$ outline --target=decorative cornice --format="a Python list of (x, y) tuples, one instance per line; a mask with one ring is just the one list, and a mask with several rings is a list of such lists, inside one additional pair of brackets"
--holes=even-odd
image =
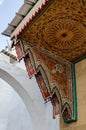
[(28, 28), (27, 27), (33, 20), (34, 19), (39, 15), (39, 14), (46, 6), (50, 1), (51, 0), (44, 0), (42, 4), (41, 3), (41, 7), (40, 5), (35, 11), (33, 15), (32, 13), (32, 15), (25, 23), (21, 28), (22, 29), (18, 30), (18, 32), (14, 35), (11, 37), (11, 40), (15, 39), (13, 38), (18, 38), (21, 33), (26, 29), (24, 28)]

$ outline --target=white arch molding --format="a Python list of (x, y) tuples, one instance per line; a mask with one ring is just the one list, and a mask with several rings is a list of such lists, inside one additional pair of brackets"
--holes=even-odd
[(51, 129), (55, 130), (59, 130), (59, 122), (58, 118), (54, 119), (52, 117), (52, 106), (50, 102), (46, 104), (44, 104), (44, 101), (41, 94), (34, 77), (33, 77), (32, 81), (28, 79), (30, 78), (28, 76), (24, 71), (20, 71), (20, 69), (15, 69), (17, 68), (12, 65), (8, 63), (0, 62), (0, 78), (1, 78), (9, 84), (18, 94), (22, 99), (27, 108), (28, 111), (31, 117), (32, 124), (33, 126), (33, 130), (53, 130)]
[[(28, 102), (31, 103), (31, 99), (32, 100), (30, 96), (27, 94), (26, 90), (22, 87), (20, 83), (9, 74), (5, 71), (1, 69), (0, 70), (0, 78), (1, 78), (5, 81), (12, 87), (13, 87), (13, 88), (18, 94), (22, 99), (27, 107), (28, 108), (27, 100), (28, 98)], [(30, 104), (29, 103), (29, 105), (30, 105)], [(30, 111), (30, 110), (29, 109), (29, 111)]]
[(28, 112), (27, 108), (22, 99), (19, 95), (13, 88), (13, 87), (8, 84), (4, 79), (0, 78), (0, 130), (22, 130), (20, 129), (24, 130), (28, 130), (28, 127), (31, 130), (33, 130), (33, 122), (29, 112)]

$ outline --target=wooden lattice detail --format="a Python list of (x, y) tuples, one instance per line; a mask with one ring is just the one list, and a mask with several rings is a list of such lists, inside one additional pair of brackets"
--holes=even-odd
[(21, 35), (30, 42), (35, 44), (52, 52), (70, 61), (72, 61), (77, 58), (84, 55), (86, 56), (86, 4), (85, 0), (60, 0), (62, 1), (57, 0), (53, 0), (46, 10), (40, 13), (41, 14), (40, 17), (37, 17), (36, 20), (33, 20), (33, 23), (29, 25), (28, 24), (26, 31)]

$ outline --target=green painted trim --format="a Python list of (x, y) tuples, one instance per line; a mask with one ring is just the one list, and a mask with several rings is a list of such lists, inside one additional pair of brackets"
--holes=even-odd
[(72, 120), (77, 121), (78, 117), (77, 110), (77, 97), (76, 84), (76, 77), (75, 68), (75, 64), (72, 64), (73, 77), (73, 82), (74, 94), (74, 119)]
[(67, 119), (69, 120), (65, 120), (64, 122), (69, 124), (70, 123), (74, 122), (73, 119)]
[(75, 64), (72, 64), (72, 69), (73, 83), (73, 88), (74, 102), (74, 112), (73, 110), (74, 113), (73, 118), (71, 118), (67, 120), (63, 121), (66, 123), (69, 123), (76, 122), (78, 117), (77, 114), (77, 98), (76, 85), (76, 79), (75, 68)]

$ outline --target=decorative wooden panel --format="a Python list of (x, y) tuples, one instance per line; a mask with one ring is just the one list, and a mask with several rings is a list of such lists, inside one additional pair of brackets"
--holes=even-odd
[[(29, 57), (32, 64), (33, 62), (33, 68), (35, 68), (35, 76), (41, 92), (44, 99), (45, 100), (50, 99), (53, 105), (53, 117), (55, 118), (58, 113), (62, 114), (64, 121), (68, 123), (70, 121), (76, 121), (76, 113), (75, 108), (77, 104), (75, 104), (76, 97), (74, 95), (74, 81), (72, 69), (72, 63), (58, 56), (57, 55), (57, 59), (53, 55), (49, 53), (45, 50), (41, 50), (35, 47), (31, 47), (29, 46), (28, 50), (26, 50), (27, 53), (33, 55)], [(56, 96), (53, 95), (57, 94), (56, 95)]]
[(50, 94), (47, 87), (45, 80), (42, 75), (41, 71), (39, 71), (38, 73), (37, 71), (36, 78), (36, 79), (42, 94), (44, 99), (46, 100), (46, 99), (50, 98)]
[(35, 71), (33, 67), (30, 59), (29, 54), (27, 54), (24, 59), (25, 64), (28, 74), (30, 78), (34, 75)]
[(15, 46), (14, 44), (16, 51), (18, 60), (20, 61), (21, 60), (23, 56), (23, 52), (19, 41), (18, 44), (17, 42)]
[(57, 118), (55, 117), (61, 113), (60, 111), (60, 107), (58, 99), (55, 93), (52, 95), (51, 101), (53, 105), (53, 118)]
[(86, 57), (86, 2), (83, 0), (60, 0), (62, 1), (56, 0), (51, 0), (51, 4), (46, 5), (46, 9), (45, 9), (38, 13), (41, 15), (37, 17), (33, 19), (32, 23), (29, 24), (22, 35), (23, 37), (33, 44), (34, 43), (36, 45), (46, 49), (51, 52), (70, 61), (72, 61), (76, 59), (81, 56), (85, 55)]
[[(77, 119), (76, 91), (74, 79), (75, 74), (74, 73), (74, 66), (72, 62), (83, 56), (86, 57), (86, 1), (84, 0), (49, 0), (49, 4), (47, 1), (47, 5), (43, 8), (39, 10), (41, 11), (33, 18), (32, 19), (28, 25), (28, 22), (23, 32), (19, 33), (22, 34), (17, 36), (22, 39), (22, 43), (25, 51), (25, 55), (27, 53), (31, 54), (30, 60), (35, 69), (36, 78), (41, 91), (44, 99), (50, 98), (53, 102), (54, 118), (57, 114), (57, 111), (56, 106), (55, 102), (59, 102), (60, 108), (60, 114), (62, 114), (63, 118), (66, 123), (68, 123), (72, 121), (76, 121)], [(43, 67), (42, 75), (39, 68), (39, 72), (38, 69), (40, 65), (42, 69)], [(57, 98), (55, 96), (55, 101), (54, 103), (54, 96), (53, 98), (54, 93), (56, 94)]]

